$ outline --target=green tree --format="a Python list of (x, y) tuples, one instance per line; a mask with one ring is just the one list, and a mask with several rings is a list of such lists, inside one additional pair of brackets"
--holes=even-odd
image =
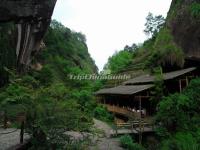
[(107, 65), (107, 69), (110, 69), (112, 73), (116, 73), (128, 66), (131, 63), (132, 59), (132, 54), (130, 52), (126, 51), (118, 51), (120, 52), (116, 52), (113, 56), (109, 58)]
[(69, 137), (64, 133), (71, 130), (76, 131), (85, 131), (89, 132), (92, 124), (92, 119), (85, 113), (80, 109), (80, 104), (73, 100), (69, 99), (69, 92), (67, 88), (62, 84), (53, 84), (47, 87), (41, 86), (35, 86), (36, 81), (33, 81), (36, 79), (26, 76), (22, 78), (18, 78), (14, 80), (6, 87), (0, 92), (0, 107), (2, 111), (6, 112), (7, 118), (12, 124), (14, 123), (18, 124), (17, 118), (21, 115), (25, 116), (26, 120), (25, 125), (25, 129), (31, 137), (31, 142), (33, 145), (33, 149), (37, 149), (44, 148), (50, 149), (54, 147), (63, 149), (72, 142)]
[(162, 149), (171, 150), (182, 150), (199, 149), (199, 133), (200, 117), (199, 115), (200, 111), (199, 107), (200, 103), (200, 96), (199, 92), (200, 88), (200, 79), (195, 79), (190, 82), (190, 83), (188, 87), (181, 93), (175, 93), (163, 98), (158, 105), (158, 111), (156, 117), (157, 121), (159, 124), (158, 132), (160, 137), (163, 137)]
[(179, 67), (183, 67), (184, 63), (184, 54), (181, 48), (174, 42), (173, 37), (170, 30), (166, 28), (163, 28), (159, 33), (153, 45), (153, 51), (151, 51), (151, 53), (146, 62), (146, 66), (149, 67), (153, 68), (156, 67), (161, 66), (164, 68), (171, 66), (170, 67), (178, 66)]
[(130, 46), (126, 45), (124, 48), (125, 51), (128, 51), (132, 53), (136, 51), (138, 48), (138, 46), (134, 43)]
[(165, 22), (165, 20), (163, 16), (161, 15), (155, 16), (151, 13), (150, 12), (146, 18), (146, 20), (145, 27), (146, 27), (144, 31), (145, 34), (149, 36), (150, 35), (152, 37), (156, 35), (163, 26)]
[(156, 68), (154, 68), (154, 72), (155, 78), (154, 85), (153, 89), (151, 93), (152, 95), (150, 99), (151, 103), (152, 107), (151, 105), (152, 108), (156, 108), (157, 104), (161, 101), (164, 95), (164, 84), (163, 75), (162, 68), (160, 67)]

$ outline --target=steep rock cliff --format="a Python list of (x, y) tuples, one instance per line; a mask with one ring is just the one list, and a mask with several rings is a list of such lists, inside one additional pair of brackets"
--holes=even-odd
[(200, 61), (200, 0), (173, 0), (168, 14), (167, 21), (167, 26), (171, 31), (173, 37), (176, 44), (181, 47), (187, 59), (199, 59)]
[(19, 72), (23, 72), (28, 68), (33, 57), (40, 49), (41, 47), (41, 43), (45, 33), (50, 23), (53, 11), (56, 1), (57, 0), (1, 0), (0, 3), (0, 23), (8, 22), (12, 22), (17, 25), (16, 26), (16, 44), (13, 48), (16, 52), (17, 69)]

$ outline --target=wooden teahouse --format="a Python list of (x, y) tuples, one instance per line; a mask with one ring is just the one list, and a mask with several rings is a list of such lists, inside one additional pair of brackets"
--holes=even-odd
[[(156, 76), (147, 74), (129, 80), (124, 82), (122, 85), (116, 87), (103, 89), (100, 90), (95, 93), (97, 98), (98, 102), (107, 107), (108, 111), (112, 112), (115, 116), (115, 120), (117, 124), (123, 123), (127, 122), (131, 120), (141, 120), (141, 119), (146, 122), (151, 122), (153, 114), (154, 113), (156, 108), (152, 108), (151, 102), (150, 101), (151, 95), (154, 85), (155, 79), (156, 81)], [(166, 73), (163, 73), (162, 76), (164, 83), (164, 85), (168, 94), (178, 92), (180, 92), (189, 84), (190, 80), (198, 76), (199, 76), (197, 69), (195, 67), (191, 67), (191, 68), (184, 69)]]

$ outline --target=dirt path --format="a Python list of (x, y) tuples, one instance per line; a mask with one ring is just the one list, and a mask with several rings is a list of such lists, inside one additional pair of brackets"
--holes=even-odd
[(90, 149), (91, 150), (124, 150), (124, 149), (120, 147), (120, 143), (118, 138), (112, 138), (110, 135), (110, 134), (112, 130), (112, 128), (110, 126), (103, 122), (98, 120), (94, 119), (95, 127), (98, 129), (102, 130), (105, 133), (103, 134), (97, 139), (96, 144), (95, 146), (91, 146)]
[[(19, 144), (20, 142), (19, 136), (20, 134), (20, 130), (16, 129), (8, 128), (9, 129), (4, 129), (0, 128), (0, 150), (6, 150), (12, 148), (10, 147), (14, 147), (21, 144)], [(24, 134), (24, 142), (26, 142), (30, 137), (26, 134)]]

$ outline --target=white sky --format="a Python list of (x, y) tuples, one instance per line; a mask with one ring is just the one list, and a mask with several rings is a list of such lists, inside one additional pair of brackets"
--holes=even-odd
[(170, 6), (172, 0), (58, 0), (54, 12), (53, 19), (56, 19), (67, 27), (78, 32), (82, 32), (86, 35), (88, 48), (91, 55), (100, 71), (107, 61), (109, 56), (111, 56), (115, 51), (123, 49), (125, 45), (131, 45), (134, 43), (141, 43), (147, 38), (143, 32), (146, 20), (145, 19), (149, 12), (151, 12), (155, 15), (160, 15), (166, 16)]

